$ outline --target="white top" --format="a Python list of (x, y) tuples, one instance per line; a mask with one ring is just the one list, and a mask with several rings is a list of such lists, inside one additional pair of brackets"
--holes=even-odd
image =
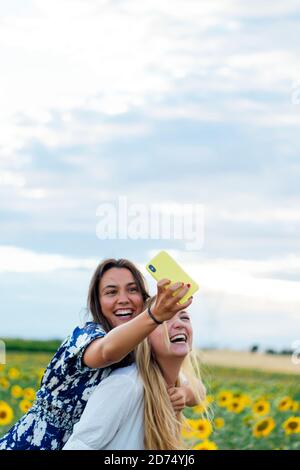
[(127, 367), (116, 369), (96, 387), (88, 401), (80, 420), (73, 428), (73, 433), (63, 448), (63, 450), (139, 450), (144, 449), (144, 404), (143, 395), (144, 389), (135, 364)]

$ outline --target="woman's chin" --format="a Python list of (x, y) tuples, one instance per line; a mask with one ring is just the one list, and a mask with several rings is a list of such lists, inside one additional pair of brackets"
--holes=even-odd
[(185, 357), (190, 352), (190, 348), (188, 344), (186, 343), (171, 343), (171, 345), (170, 352), (171, 352), (173, 356), (181, 357)]
[(128, 322), (134, 317), (131, 316), (127, 316), (129, 317), (119, 317), (116, 319), (115, 319), (114, 323), (114, 327), (116, 327), (120, 325), (124, 324)]

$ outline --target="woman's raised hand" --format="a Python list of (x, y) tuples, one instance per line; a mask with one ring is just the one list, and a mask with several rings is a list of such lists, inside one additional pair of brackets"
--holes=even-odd
[[(189, 287), (181, 282), (176, 283), (171, 286), (167, 287), (171, 282), (170, 280), (166, 279), (161, 279), (157, 284), (157, 292), (156, 301), (154, 305), (151, 309), (153, 314), (157, 320), (162, 322), (170, 319), (178, 312), (190, 306), (194, 298), (189, 298), (185, 303), (181, 304), (177, 303), (181, 300), (188, 291)], [(180, 289), (175, 296), (174, 292), (178, 290), (180, 287)]]

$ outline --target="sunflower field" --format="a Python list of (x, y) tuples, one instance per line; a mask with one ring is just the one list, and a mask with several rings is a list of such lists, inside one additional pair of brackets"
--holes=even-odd
[(241, 369), (234, 369), (215, 367), (211, 367), (209, 371), (204, 371), (203, 378), (208, 390), (206, 401), (203, 405), (185, 409), (186, 420), (182, 432), (183, 437), (189, 448), (197, 450), (288, 450), (300, 450), (300, 375), (279, 374)]
[[(186, 408), (184, 413), (186, 418), (182, 431), (182, 435), (187, 447), (194, 450), (252, 449), (267, 449), (271, 450), (300, 449), (300, 375), (276, 374), (251, 370), (211, 367), (203, 372), (203, 380), (207, 388), (207, 395), (206, 402), (193, 408)], [(8, 353), (7, 358), (7, 365), (0, 365), (0, 437), (7, 432), (10, 428), (32, 405), (45, 368), (51, 357), (48, 353)]]
[(0, 437), (8, 431), (14, 423), (30, 409), (35, 399), (36, 392), (40, 385), (41, 379), (44, 373), (45, 367), (51, 358), (52, 355), (40, 353), (7, 353), (7, 365), (0, 365)]

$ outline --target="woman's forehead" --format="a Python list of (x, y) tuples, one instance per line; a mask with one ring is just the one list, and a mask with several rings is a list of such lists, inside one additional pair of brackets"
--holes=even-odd
[(120, 283), (125, 284), (131, 282), (135, 282), (135, 280), (131, 271), (126, 268), (112, 268), (110, 269), (104, 273), (101, 280), (102, 284), (111, 283), (109, 282)]
[(187, 310), (183, 309), (178, 312), (169, 320), (168, 321), (167, 323), (171, 323), (178, 319), (179, 317), (180, 319), (182, 315), (189, 316), (189, 312)]

